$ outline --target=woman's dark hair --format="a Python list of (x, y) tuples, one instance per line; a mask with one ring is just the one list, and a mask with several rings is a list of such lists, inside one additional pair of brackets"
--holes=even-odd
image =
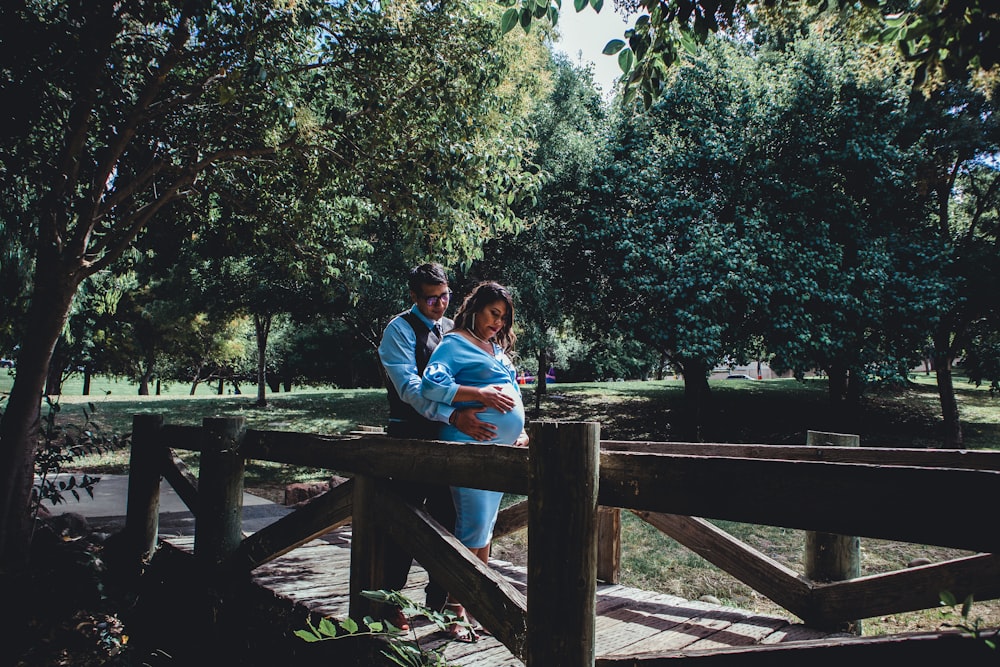
[(456, 329), (461, 328), (472, 330), (474, 315), (498, 300), (504, 301), (507, 307), (504, 327), (495, 335), (494, 340), (505, 352), (509, 352), (513, 349), (516, 337), (513, 331), (514, 311), (514, 304), (509, 291), (504, 286), (492, 281), (485, 281), (480, 283), (466, 296), (454, 318)]

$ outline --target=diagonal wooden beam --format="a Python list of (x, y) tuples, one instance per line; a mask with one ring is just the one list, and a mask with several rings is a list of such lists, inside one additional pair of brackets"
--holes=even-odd
[(811, 583), (799, 574), (701, 518), (633, 510), (634, 514), (694, 552), (791, 612), (803, 619), (812, 609), (811, 594)]
[(404, 502), (396, 494), (380, 493), (375, 497), (374, 510), (388, 535), (406, 546), (417, 561), (456, 598), (501, 642), (516, 656), (523, 658), (527, 634), (527, 601), (524, 595), (501, 575), (484, 564), (456, 538), (427, 513)]
[(240, 546), (227, 561), (227, 566), (250, 571), (330, 531), (350, 522), (353, 508), (353, 480), (349, 480), (316, 497), (310, 502), (242, 540)]
[(198, 506), (198, 479), (190, 470), (181, 458), (171, 449), (165, 449), (161, 469), (162, 475), (168, 482), (193, 515), (197, 516)]
[(934, 608), (939, 606), (940, 593), (947, 590), (960, 601), (972, 594), (974, 601), (1000, 598), (1000, 557), (996, 554), (979, 554), (928, 565), (830, 583), (813, 583), (813, 607), (808, 615), (800, 615), (807, 623), (819, 625), (828, 622), (838, 622), (852, 618), (869, 618), (892, 613)]

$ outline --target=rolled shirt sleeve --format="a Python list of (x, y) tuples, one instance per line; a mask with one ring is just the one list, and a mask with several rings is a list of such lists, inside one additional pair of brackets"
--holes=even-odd
[(447, 364), (441, 361), (431, 361), (424, 372), (422, 383), (422, 392), (425, 397), (436, 402), (450, 405), (459, 389), (459, 385), (455, 380), (453, 375)]

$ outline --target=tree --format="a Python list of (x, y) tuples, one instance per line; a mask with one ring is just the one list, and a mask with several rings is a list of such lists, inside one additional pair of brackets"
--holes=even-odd
[(974, 340), (987, 341), (991, 337), (988, 328), (1000, 325), (995, 316), (999, 309), (995, 268), (997, 260), (997, 231), (995, 221), (1000, 201), (996, 156), (1000, 148), (1000, 117), (995, 100), (996, 90), (988, 92), (958, 83), (950, 83), (928, 96), (916, 95), (911, 97), (907, 120), (900, 141), (912, 151), (917, 165), (913, 186), (925, 204), (924, 235), (929, 248), (940, 255), (940, 270), (948, 284), (948, 298), (937, 305), (932, 333), (932, 354), (944, 422), (946, 447), (961, 447), (963, 443), (960, 418), (953, 384), (952, 363), (972, 345)]
[(917, 232), (920, 209), (909, 191), (906, 154), (895, 144), (909, 92), (892, 55), (875, 49), (861, 50), (852, 35), (829, 20), (792, 31), (806, 34), (790, 40), (771, 33), (760, 49), (762, 93), (754, 127), (756, 163), (748, 180), (748, 196), (766, 222), (757, 244), (767, 275), (761, 282), (761, 305), (754, 327), (763, 338), (775, 369), (793, 369), (799, 377), (808, 369), (824, 369), (828, 374), (832, 400), (857, 399), (873, 377), (905, 378), (925, 334), (927, 318), (941, 295), (941, 284), (935, 272), (918, 262), (927, 253)]
[(871, 50), (863, 53), (834, 23), (814, 23), (791, 40), (775, 32), (774, 26), (762, 23), (748, 40), (713, 40), (675, 74), (662, 95), (644, 115), (625, 118), (616, 137), (616, 157), (604, 171), (607, 181), (587, 229), (593, 256), (606, 260), (585, 272), (591, 284), (607, 289), (597, 300), (618, 305), (604, 318), (655, 348), (682, 372), (694, 415), (707, 408), (707, 372), (722, 361), (743, 363), (767, 350), (778, 368), (829, 370), (832, 398), (859, 397), (866, 381), (876, 375), (904, 377), (925, 334), (929, 314), (941, 298), (941, 279), (920, 260), (928, 257), (918, 223), (920, 210), (908, 188), (906, 155), (895, 143), (907, 100), (907, 87), (894, 77), (893, 60)]
[(372, 246), (355, 235), (357, 229), (364, 228), (374, 213), (374, 206), (356, 197), (339, 197), (337, 177), (328, 179), (323, 169), (290, 155), (277, 157), (265, 168), (251, 169), (247, 165), (230, 175), (231, 180), (217, 185), (208, 216), (217, 222), (191, 242), (188, 252), (197, 264), (189, 279), (205, 309), (220, 317), (247, 315), (252, 321), (255, 345), (256, 407), (267, 406), (268, 338), (277, 319), (286, 315), (303, 320), (329, 311), (336, 295), (365, 272), (365, 259)]
[[(27, 511), (42, 390), (50, 359), (80, 282), (97, 272), (114, 268), (139, 236), (189, 205), (199, 206), (207, 176), (294, 149), (335, 166), (344, 188), (364, 182), (377, 206), (400, 217), (400, 231), (417, 246), (436, 249), (446, 238), (471, 254), (482, 236), (515, 224), (507, 199), (491, 196), (502, 190), (517, 195), (535, 180), (516, 159), (518, 142), (507, 143), (503, 152), (480, 150), (477, 120), (460, 114), (465, 95), (487, 100), (502, 81), (503, 54), (496, 48), (495, 17), (465, 3), (429, 5), (403, 0), (376, 8), (312, 1), (294, 3), (194, 2), (184, 3), (80, 1), (65, 3), (6, 3), (0, 11), (4, 109), (0, 183), (4, 192), (2, 216), (34, 260), (29, 304), (21, 332), (17, 377), (0, 424), (0, 564), (11, 569), (26, 561), (30, 528)], [(427, 201), (447, 203), (462, 215), (425, 217)], [(502, 66), (483, 70), (468, 55), (472, 53)], [(453, 142), (459, 127), (472, 129), (465, 145)], [(415, 90), (433, 91), (426, 103), (414, 106)], [(432, 121), (446, 119), (456, 131), (440, 133)], [(439, 59), (460, 43), (455, 60)], [(468, 175), (474, 175), (480, 188), (470, 191)], [(456, 228), (472, 238), (451, 234)]]
[(588, 283), (578, 298), (607, 328), (626, 338), (635, 338), (664, 356), (683, 377), (690, 418), (688, 437), (697, 438), (707, 410), (710, 394), (707, 380), (709, 372), (723, 357), (740, 355), (760, 290), (762, 267), (756, 242), (762, 221), (746, 191), (755, 159), (753, 133), (759, 131), (752, 119), (756, 73), (744, 47), (719, 40), (688, 66), (677, 69), (671, 85), (647, 114), (622, 115), (612, 141), (613, 157), (602, 166), (602, 181), (583, 223), (586, 266), (578, 270)]
[[(913, 87), (932, 90), (947, 81), (988, 73), (1000, 60), (1000, 10), (992, 0), (942, 0), (938, 2), (899, 2), (895, 0), (878, 0), (859, 4), (848, 0), (837, 0), (836, 7), (848, 21), (853, 15), (876, 16), (884, 20), (880, 27), (869, 32), (869, 40), (895, 45), (902, 56), (913, 65)], [(605, 45), (604, 54), (617, 55), (625, 83), (627, 104), (639, 95), (647, 108), (668, 88), (671, 67), (680, 63), (683, 52), (693, 53), (712, 34), (719, 32), (738, 37), (754, 19), (755, 12), (772, 8), (797, 10), (802, 4), (789, 0), (766, 0), (763, 4), (744, 0), (617, 0), (614, 5), (628, 15), (639, 14), (634, 26), (626, 30), (623, 39), (613, 39)], [(561, 5), (560, 0), (542, 3), (535, 0), (497, 0), (508, 8), (502, 19), (503, 30), (509, 31), (518, 26), (527, 32), (534, 22), (544, 18), (556, 25)], [(573, 0), (577, 13), (589, 5), (599, 13), (604, 5), (603, 0)], [(813, 3), (816, 17), (825, 12), (831, 3), (827, 0)]]
[(501, 235), (487, 244), (484, 256), (472, 269), (473, 274), (500, 281), (516, 291), (519, 366), (527, 369), (533, 361), (537, 380), (535, 394), (537, 403), (546, 389), (545, 377), (558, 339), (566, 329), (571, 305), (566, 302), (570, 292), (563, 290), (567, 279), (575, 270), (571, 249), (575, 243), (574, 224), (591, 184), (594, 164), (598, 161), (608, 111), (595, 87), (590, 69), (575, 65), (563, 55), (556, 54), (548, 68), (553, 82), (551, 90), (529, 117), (535, 143), (532, 160), (545, 174), (546, 184), (537, 197), (523, 203), (518, 212), (526, 222), (524, 229), (515, 234)]

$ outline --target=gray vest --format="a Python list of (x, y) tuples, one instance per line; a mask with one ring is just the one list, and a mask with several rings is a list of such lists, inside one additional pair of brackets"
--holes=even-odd
[[(429, 420), (401, 399), (392, 382), (386, 376), (386, 382), (390, 411), (390, 419), (401, 423), (398, 427), (390, 429), (402, 437), (408, 437), (430, 439), (436, 438), (442, 423)], [(410, 325), (416, 335), (415, 362), (418, 373), (422, 375), (432, 353), (441, 340), (441, 336), (451, 330), (454, 325), (452, 319), (444, 318), (440, 321), (441, 335), (435, 335), (417, 315), (408, 310), (398, 315)]]

